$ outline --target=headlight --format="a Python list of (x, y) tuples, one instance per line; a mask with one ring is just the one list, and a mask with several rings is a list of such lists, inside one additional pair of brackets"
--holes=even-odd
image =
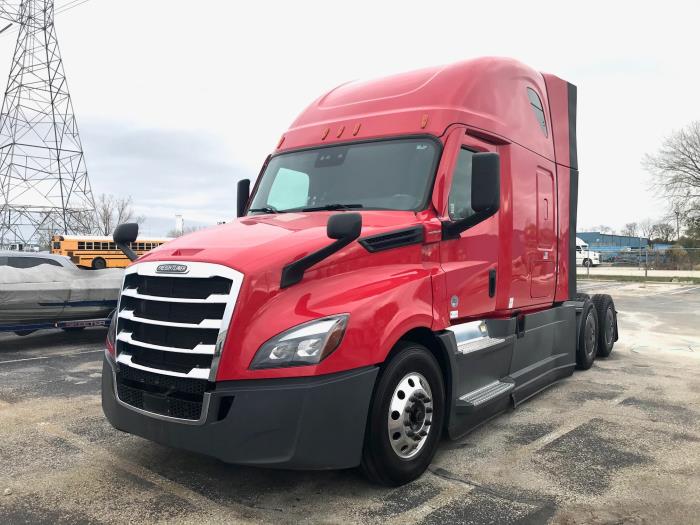
[(344, 314), (324, 318), (305, 323), (286, 331), (271, 339), (261, 346), (250, 365), (250, 369), (258, 369), (317, 364), (333, 352), (339, 345), (344, 334), (349, 316)]

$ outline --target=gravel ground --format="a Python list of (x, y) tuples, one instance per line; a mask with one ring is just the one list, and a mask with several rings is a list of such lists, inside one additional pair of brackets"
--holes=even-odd
[(579, 372), (514, 410), (497, 418), (457, 442), (444, 442), (428, 472), (412, 484), (393, 490), (370, 485), (355, 471), (319, 472), (276, 471), (232, 466), (182, 451), (174, 450), (116, 431), (105, 422), (100, 408), (99, 387), (104, 330), (92, 329), (76, 334), (44, 332), (21, 338), (0, 333), (0, 523), (125, 523), (129, 522), (212, 523), (414, 523), (698, 523), (700, 511), (700, 286), (596, 282), (584, 285), (588, 291), (612, 293), (619, 311), (621, 337), (610, 359), (596, 361), (591, 371)]

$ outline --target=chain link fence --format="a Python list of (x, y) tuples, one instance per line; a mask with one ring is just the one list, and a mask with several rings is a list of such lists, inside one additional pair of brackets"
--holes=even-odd
[(617, 276), (664, 277), (691, 277), (700, 279), (700, 248), (672, 245), (661, 249), (631, 248), (615, 250), (611, 249), (599, 249), (591, 248), (589, 253), (578, 254), (578, 274), (589, 276)]

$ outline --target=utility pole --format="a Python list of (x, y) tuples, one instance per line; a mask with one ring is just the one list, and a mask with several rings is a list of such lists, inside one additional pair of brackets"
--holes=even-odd
[(28, 244), (45, 243), (53, 233), (82, 234), (92, 233), (96, 225), (95, 206), (71, 99), (67, 85), (54, 24), (54, 0), (23, 0), (18, 5), (0, 1), (0, 17), (19, 25), (17, 40), (0, 116), (0, 246), (13, 242)]

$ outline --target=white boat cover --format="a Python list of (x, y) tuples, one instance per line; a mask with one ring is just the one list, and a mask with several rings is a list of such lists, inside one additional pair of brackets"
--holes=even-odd
[(45, 264), (29, 268), (21, 269), (4, 266), (0, 266), (0, 309), (5, 310), (14, 306), (34, 304), (34, 305), (47, 304), (56, 305), (58, 304), (101, 301), (116, 301), (122, 284), (123, 274), (123, 269), (87, 270), (61, 267)]

